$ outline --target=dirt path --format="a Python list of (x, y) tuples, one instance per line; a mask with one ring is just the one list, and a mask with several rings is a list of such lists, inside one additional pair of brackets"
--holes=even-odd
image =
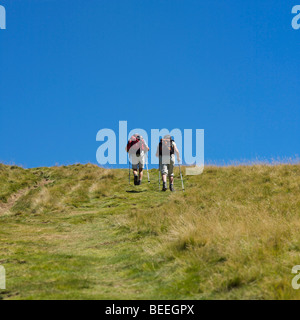
[(37, 188), (42, 187), (53, 182), (53, 181), (47, 179), (43, 179), (43, 180), (39, 182), (33, 186), (28, 187), (20, 190), (12, 195), (10, 197), (7, 202), (8, 203), (0, 203), (0, 215), (7, 213), (16, 203), (19, 199), (25, 195), (30, 191)]

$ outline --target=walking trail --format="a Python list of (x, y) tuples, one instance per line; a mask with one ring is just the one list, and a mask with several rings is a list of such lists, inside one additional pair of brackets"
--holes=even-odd
[(8, 203), (0, 203), (0, 215), (4, 214), (9, 212), (10, 210), (16, 203), (20, 198), (24, 196), (30, 191), (37, 188), (42, 187), (53, 182), (54, 181), (52, 181), (48, 179), (43, 179), (43, 180), (39, 182), (33, 186), (27, 187), (23, 189), (22, 189), (15, 193), (11, 195), (7, 202)]

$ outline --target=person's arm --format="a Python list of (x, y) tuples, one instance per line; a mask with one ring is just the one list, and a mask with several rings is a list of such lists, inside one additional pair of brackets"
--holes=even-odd
[(145, 140), (143, 138), (143, 142), (145, 146), (146, 152), (149, 152), (150, 149), (147, 144)]
[(180, 158), (180, 154), (178, 149), (175, 143), (174, 146), (174, 150), (176, 154), (178, 163), (180, 163), (181, 159)]
[(159, 146), (158, 144), (156, 155), (156, 157), (159, 157)]

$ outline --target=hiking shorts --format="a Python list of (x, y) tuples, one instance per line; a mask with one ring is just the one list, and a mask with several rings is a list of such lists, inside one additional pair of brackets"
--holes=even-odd
[(174, 176), (175, 157), (175, 156), (176, 155), (171, 155), (171, 158), (166, 161), (165, 162), (162, 158), (161, 163), (161, 174), (164, 175), (168, 175), (169, 177)]
[(139, 156), (138, 156), (134, 154), (132, 155), (131, 156), (132, 169), (134, 170), (137, 170), (139, 166), (139, 169), (144, 169), (145, 161), (145, 156), (146, 155), (142, 154)]

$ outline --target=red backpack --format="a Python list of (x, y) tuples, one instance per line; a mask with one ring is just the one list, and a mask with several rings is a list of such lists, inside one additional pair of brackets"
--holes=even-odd
[(128, 142), (127, 147), (127, 152), (129, 152), (131, 154), (136, 154), (138, 157), (140, 154), (141, 150), (144, 151), (145, 151), (145, 143), (142, 137), (136, 134), (132, 136)]

